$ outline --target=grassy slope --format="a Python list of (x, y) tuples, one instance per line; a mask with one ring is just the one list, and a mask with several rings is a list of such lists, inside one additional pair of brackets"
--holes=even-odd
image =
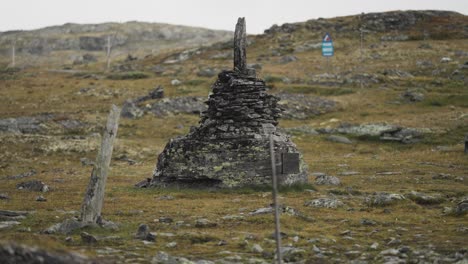
[[(292, 127), (305, 124), (315, 127), (335, 126), (333, 119), (350, 123), (386, 122), (413, 127), (424, 127), (440, 132), (419, 144), (404, 145), (359, 139), (353, 145), (342, 145), (326, 141), (323, 136), (294, 135), (293, 140), (303, 153), (311, 172), (319, 171), (334, 175), (344, 171), (359, 171), (360, 175), (340, 177), (343, 184), (338, 187), (316, 186), (318, 192), (284, 192), (280, 201), (316, 219), (312, 223), (287, 215), (282, 216), (282, 230), (291, 236), (298, 235), (301, 239), (296, 243), (287, 237), (283, 242), (307, 249), (307, 256), (312, 258), (311, 244), (305, 241), (310, 238), (335, 238), (336, 243), (322, 239), (317, 245), (338, 255), (353, 249), (366, 251), (369, 245), (377, 241), (383, 250), (390, 237), (401, 238), (402, 244), (417, 248), (433, 247), (440, 252), (458, 250), (466, 246), (466, 233), (456, 231), (458, 227), (467, 225), (466, 217), (441, 216), (442, 207), (453, 206), (456, 199), (467, 194), (468, 160), (462, 153), (461, 135), (468, 130), (468, 91), (464, 83), (445, 78), (465, 59), (453, 56), (456, 50), (468, 50), (466, 39), (390, 42), (380, 44), (378, 35), (366, 39), (366, 45), (379, 44), (375, 49), (366, 48), (364, 64), (359, 60), (359, 39), (335, 39), (337, 50), (332, 62), (334, 73), (353, 72), (379, 73), (385, 69), (397, 69), (416, 73), (416, 60), (429, 60), (446, 73), (434, 78), (428, 73), (416, 74), (415, 79), (387, 78), (384, 84), (364, 86), (352, 85), (336, 88), (301, 83), (289, 85), (277, 80), (270, 83), (273, 94), (280, 91), (305, 92), (309, 95), (328, 94), (330, 89), (349, 89), (351, 93), (329, 97), (338, 100), (344, 108), (340, 111), (305, 120), (281, 120), (281, 127)], [(248, 256), (256, 256), (243, 241), (248, 234), (253, 234), (251, 243), (260, 243), (265, 250), (272, 252), (275, 244), (265, 238), (273, 232), (273, 219), (270, 215), (247, 217), (243, 220), (220, 220), (221, 216), (243, 213), (268, 205), (271, 201), (270, 193), (245, 190), (226, 192), (213, 192), (190, 190), (139, 190), (132, 188), (133, 184), (151, 175), (158, 154), (170, 138), (187, 133), (190, 126), (198, 122), (198, 116), (181, 115), (158, 118), (149, 115), (137, 120), (122, 119), (115, 152), (137, 160), (138, 164), (131, 166), (124, 162), (113, 161), (108, 182), (104, 210), (105, 217), (122, 225), (119, 232), (92, 229), (91, 233), (107, 236), (118, 235), (122, 239), (104, 242), (90, 248), (80, 242), (79, 232), (72, 235), (74, 242), (66, 244), (62, 235), (48, 236), (37, 233), (54, 223), (74, 215), (61, 212), (79, 209), (91, 169), (80, 165), (79, 159), (83, 157), (94, 158), (96, 151), (43, 151), (50, 143), (67, 141), (60, 136), (24, 136), (2, 135), (0, 149), (0, 175), (5, 176), (20, 173), (32, 168), (40, 172), (32, 178), (42, 180), (53, 187), (46, 203), (34, 202), (37, 194), (15, 190), (15, 185), (22, 180), (1, 180), (0, 191), (8, 193), (12, 200), (0, 202), (1, 209), (36, 211), (16, 228), (1, 232), (3, 239), (47, 247), (78, 250), (90, 255), (98, 255), (97, 249), (111, 247), (127, 252), (116, 254), (143, 262), (160, 250), (200, 258), (217, 259), (219, 250), (227, 250)], [(202, 78), (195, 75), (198, 68), (208, 66), (219, 68), (231, 68), (231, 61), (208, 59), (219, 50), (209, 49), (181, 64), (178, 73), (160, 77), (152, 75), (147, 79), (125, 81), (84, 79), (68, 74), (46, 72), (39, 68), (32, 68), (16, 74), (14, 80), (0, 80), (0, 117), (4, 118), (48, 112), (64, 114), (86, 121), (95, 126), (103, 124), (111, 103), (122, 104), (124, 100), (144, 94), (156, 85), (164, 85), (166, 96), (193, 95), (207, 95), (213, 78)], [(364, 195), (341, 197), (348, 207), (337, 209), (313, 209), (303, 205), (305, 201), (325, 195), (332, 189), (344, 191), (348, 186), (364, 194), (380, 191), (404, 193), (415, 190), (431, 194), (439, 193), (448, 198), (442, 205), (422, 206), (408, 200), (389, 208), (391, 213), (384, 213), (382, 208), (369, 208), (363, 204)], [(264, 62), (260, 77), (272, 76), (307, 79), (312, 75), (326, 73), (319, 49), (294, 54), (300, 60), (287, 64), (278, 64), (276, 57)], [(271, 47), (276, 48), (285, 33), (270, 36), (258, 36), (248, 50), (249, 61), (253, 63)], [(158, 237), (154, 245), (145, 245), (131, 238), (139, 223), (148, 223), (153, 231), (175, 233), (175, 238)], [(402, 91), (413, 87), (425, 88), (427, 100), (412, 104), (394, 104)], [(306, 41), (320, 41), (320, 34), (303, 32), (294, 35), (287, 41), (293, 45)], [(176, 221), (183, 220), (192, 226), (177, 227), (152, 221), (162, 216), (170, 216)], [(218, 223), (218, 227), (203, 229), (193, 227), (196, 218), (207, 218)], [(155, 56), (136, 63), (143, 71), (160, 62), (164, 56)], [(433, 180), (432, 175), (444, 173), (465, 177), (463, 181)], [(175, 77), (186, 83), (190, 80), (203, 80), (193, 85), (171, 86), (169, 81)], [(94, 86), (97, 96), (77, 95), (78, 90)], [(377, 226), (359, 225), (361, 218), (376, 220)], [(156, 198), (165, 194), (174, 195), (175, 201), (161, 201)], [(345, 230), (351, 230), (354, 240), (348, 240), (339, 234)], [(402, 174), (386, 176), (375, 175), (381, 171), (396, 171)], [(454, 58), (452, 63), (440, 64), (440, 58), (447, 56)], [(177, 240), (178, 246), (172, 249), (165, 248), (165, 243)], [(380, 53), (381, 60), (370, 59), (370, 53)], [(418, 49), (422, 43), (429, 43), (433, 49)], [(438, 145), (446, 146), (449, 151), (435, 151)], [(229, 243), (222, 247), (215, 246), (220, 239)], [(20, 232), (23, 227), (30, 227), (33, 232)], [(432, 84), (434, 79), (440, 80), (442, 85)], [(372, 256), (379, 251), (368, 251)]]

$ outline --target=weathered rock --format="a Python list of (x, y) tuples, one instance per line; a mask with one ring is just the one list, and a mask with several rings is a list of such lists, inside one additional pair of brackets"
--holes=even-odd
[(410, 193), (406, 195), (406, 197), (415, 202), (419, 204), (425, 205), (438, 204), (442, 203), (445, 199), (439, 195), (440, 196), (432, 196), (418, 192), (414, 191), (411, 191)]
[(442, 57), (440, 61), (442, 63), (448, 63), (452, 61), (453, 60), (449, 57)]
[(178, 86), (182, 84), (182, 82), (181, 81), (177, 79), (173, 79), (172, 81), (171, 79), (171, 85), (174, 86)]
[(309, 201), (308, 200), (305, 204), (305, 206), (317, 207), (326, 208), (335, 208), (344, 206), (344, 203), (337, 199), (333, 198), (319, 198)]
[(410, 102), (419, 102), (424, 100), (424, 94), (415, 90), (407, 90), (400, 96), (404, 99)]
[(86, 232), (82, 232), (80, 235), (82, 242), (86, 244), (94, 244), (98, 242), (97, 238), (94, 236)]
[(10, 179), (8, 180), (15, 179), (13, 180), (20, 179), (30, 177), (36, 175), (36, 170), (32, 169), (32, 170), (22, 173), (15, 175), (7, 176), (6, 179)]
[(216, 227), (217, 225), (218, 224), (207, 219), (197, 219), (195, 223), (195, 227), (202, 228)]
[(58, 223), (50, 227), (45, 230), (44, 231), (45, 234), (54, 234), (58, 233), (67, 235), (78, 229), (80, 229), (86, 226), (84, 223), (74, 218), (72, 218), (64, 221), (60, 223)]
[(302, 249), (294, 247), (283, 247), (279, 250), (281, 250), (282, 259), (286, 262), (296, 262), (304, 259), (304, 257), (306, 253), (306, 251)]
[(41, 195), (39, 196), (37, 196), (35, 200), (39, 202), (45, 202), (48, 200), (46, 198)]
[(130, 100), (126, 100), (128, 101), (125, 101), (122, 107), (121, 116), (127, 118), (136, 119), (144, 115), (144, 111), (136, 105), (134, 101)]
[(360, 222), (362, 226), (363, 225), (372, 226), (378, 224), (374, 221), (369, 219), (362, 218)]
[(156, 253), (158, 254), (152, 258), (151, 263), (154, 264), (197, 264), (187, 259), (182, 257), (178, 257), (172, 256), (165, 252), (160, 251), (160, 252)]
[(8, 200), (11, 198), (7, 195), (9, 194), (4, 193), (0, 193), (0, 200)]
[(393, 204), (397, 202), (405, 199), (405, 196), (404, 196), (400, 194), (388, 193), (382, 192), (374, 193), (374, 194), (365, 198), (365, 203), (371, 206), (384, 206)]
[(315, 184), (320, 185), (340, 185), (340, 179), (334, 176), (322, 175), (319, 176), (317, 176), (315, 180)]
[(1, 221), (0, 224), (0, 230), (5, 229), (7, 229), (14, 226), (21, 224), (21, 222), (17, 221)]
[(327, 141), (328, 140), (332, 142), (347, 144), (352, 144), (352, 141), (345, 137), (343, 136), (331, 135), (327, 137)]
[(281, 64), (285, 64), (296, 61), (299, 59), (296, 56), (292, 55), (287, 55), (280, 58), (280, 62)]
[(161, 223), (172, 223), (173, 221), (174, 220), (170, 217), (161, 217), (157, 220)]
[(2, 243), (0, 246), (0, 263), (7, 264), (35, 263), (43, 263), (66, 264), (90, 264), (94, 262), (84, 256), (71, 252), (49, 252), (35, 247), (31, 247), (27, 246), (8, 243)]
[(16, 185), (16, 188), (20, 190), (25, 190), (43, 192), (48, 192), (49, 190), (49, 186), (44, 183), (44, 182), (36, 180), (32, 180), (32, 181), (23, 182)]
[(464, 197), (459, 201), (461, 202), (458, 202), (453, 211), (455, 215), (464, 215), (468, 213), (468, 197)]
[(246, 27), (245, 18), (238, 18), (238, 20), (235, 28), (234, 37), (234, 70), (239, 72), (242, 73), (246, 71), (247, 69), (247, 65), (246, 48), (247, 44), (246, 31)]
[(150, 232), (149, 227), (145, 224), (140, 224), (136, 233), (135, 236), (136, 239), (144, 240), (149, 241), (155, 241), (155, 235), (154, 235)]

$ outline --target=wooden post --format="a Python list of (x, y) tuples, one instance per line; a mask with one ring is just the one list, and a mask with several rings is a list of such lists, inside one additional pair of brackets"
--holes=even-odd
[(120, 110), (116, 105), (112, 105), (105, 130), (103, 134), (100, 150), (99, 150), (89, 183), (84, 198), (81, 210), (81, 220), (85, 223), (96, 223), (99, 218), (100, 218), (103, 204), (105, 187), (110, 163), (113, 149), (113, 144), (117, 133), (120, 114)]
[(277, 186), (276, 167), (275, 158), (274, 145), (273, 134), (270, 134), (270, 152), (272, 171), (272, 192), (274, 209), (275, 227), (275, 235), (277, 255), (277, 263), (280, 264), (282, 263), (281, 244), (280, 221), (279, 211), (278, 198), (278, 190)]
[(16, 65), (16, 41), (14, 41), (12, 47), (12, 67), (15, 67)]

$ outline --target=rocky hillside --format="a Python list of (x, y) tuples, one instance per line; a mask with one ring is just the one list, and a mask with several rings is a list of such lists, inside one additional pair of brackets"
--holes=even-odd
[[(125, 56), (129, 54), (133, 56), (156, 53), (166, 49), (195, 47), (229, 39), (232, 34), (227, 31), (211, 30), (207, 29), (158, 23), (132, 22), (122, 23), (84, 24), (67, 24), (28, 31), (16, 31), (0, 32), (0, 61), (9, 60), (11, 55), (12, 43), (16, 42), (17, 59), (26, 63), (43, 62), (49, 62), (60, 57), (59, 62), (64, 63), (72, 62), (79, 63), (87, 60), (94, 61), (97, 57), (104, 56), (108, 37), (111, 37), (114, 57)], [(64, 53), (68, 56), (63, 57)]]

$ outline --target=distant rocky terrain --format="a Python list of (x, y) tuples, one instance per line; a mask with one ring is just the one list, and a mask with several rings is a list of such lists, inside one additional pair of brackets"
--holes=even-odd
[(0, 61), (9, 61), (13, 43), (16, 43), (16, 55), (18, 60), (36, 64), (52, 61), (50, 57), (59, 56), (66, 52), (68, 56), (61, 59), (61, 64), (72, 63), (80, 63), (94, 62), (97, 57), (105, 55), (107, 41), (110, 36), (113, 51), (115, 56), (133, 56), (158, 53), (164, 50), (194, 47), (227, 40), (232, 37), (230, 32), (226, 31), (208, 29), (159, 23), (151, 23), (132, 21), (124, 23), (80, 24), (69, 23), (59, 26), (54, 26), (33, 30), (0, 32)]

